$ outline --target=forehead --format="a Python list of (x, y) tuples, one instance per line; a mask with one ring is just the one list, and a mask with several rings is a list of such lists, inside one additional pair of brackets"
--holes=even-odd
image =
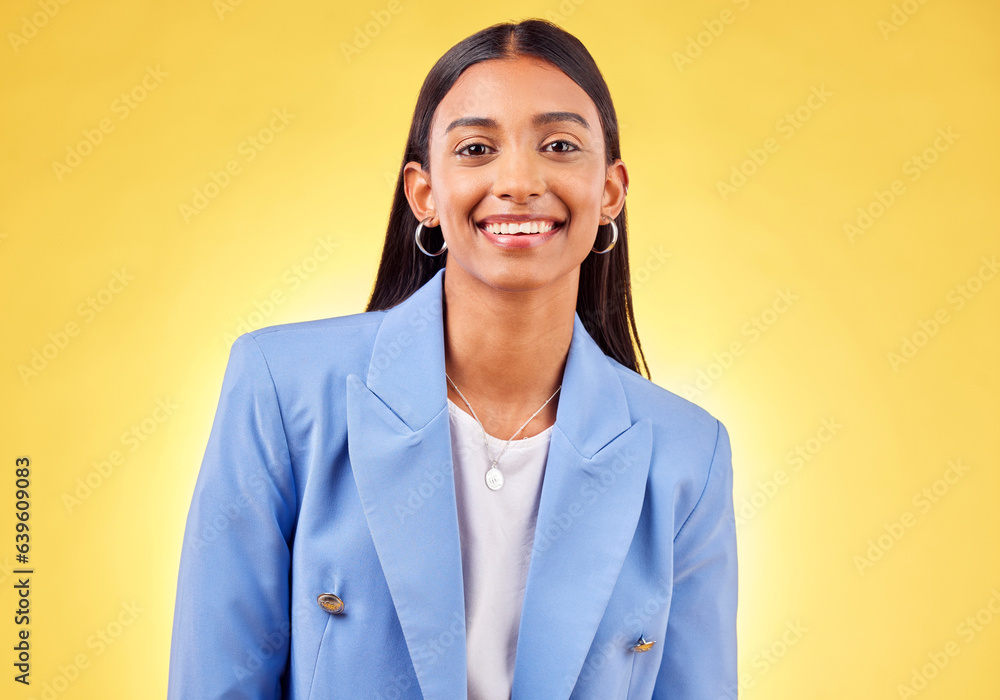
[(517, 127), (522, 119), (526, 125), (534, 114), (545, 112), (575, 112), (584, 117), (590, 125), (592, 132), (600, 133), (600, 122), (596, 107), (585, 91), (557, 67), (545, 61), (532, 57), (520, 57), (513, 59), (493, 59), (474, 64), (464, 71), (437, 107), (431, 127), (432, 136), (443, 139), (448, 126), (455, 120), (468, 117), (485, 117), (495, 119), (502, 126)]

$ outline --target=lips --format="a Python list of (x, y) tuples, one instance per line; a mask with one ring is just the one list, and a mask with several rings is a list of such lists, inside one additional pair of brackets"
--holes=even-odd
[(489, 235), (508, 236), (534, 236), (551, 234), (561, 229), (562, 223), (553, 222), (550, 229), (544, 231), (526, 232), (519, 231), (506, 233), (500, 232), (490, 232), (486, 229), (486, 225), (482, 223), (476, 224), (480, 231)]
[[(561, 232), (566, 222), (552, 219), (540, 218), (525, 218), (520, 221), (500, 220), (491, 217), (477, 223), (477, 227), (484, 238), (499, 248), (509, 250), (518, 250), (532, 248), (543, 245)], [(551, 223), (554, 227), (548, 230), (531, 233), (516, 232), (512, 233), (495, 233), (488, 231), (485, 225), (503, 223), (512, 224), (525, 222), (532, 221)]]
[(481, 232), (492, 235), (513, 236), (525, 236), (549, 234), (558, 230), (563, 226), (564, 221), (552, 217), (533, 215), (494, 215), (475, 222)]

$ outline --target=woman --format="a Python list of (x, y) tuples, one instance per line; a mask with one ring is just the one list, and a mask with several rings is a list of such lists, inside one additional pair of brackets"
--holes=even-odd
[(736, 698), (736, 554), (729, 436), (719, 420), (640, 375), (630, 334), (637, 336), (630, 297), (624, 205), (629, 176), (620, 157), (616, 114), (601, 74), (581, 42), (548, 22), (531, 20), (492, 26), (455, 45), (432, 68), (418, 98), (373, 295), (366, 313), (265, 328), (238, 337), (233, 346), (217, 412), (186, 525), (171, 648), (169, 698), (600, 698)]

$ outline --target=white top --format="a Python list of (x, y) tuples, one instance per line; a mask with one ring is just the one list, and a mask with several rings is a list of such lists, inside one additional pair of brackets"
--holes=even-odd
[[(476, 419), (448, 398), (458, 517), (461, 541), (467, 636), (468, 700), (509, 700), (511, 695), (517, 636), (545, 465), (553, 426), (532, 437), (512, 440), (497, 464), (505, 479), (501, 490), (493, 491), (486, 485), (485, 475), (491, 464), (484, 445), (482, 429)], [(487, 434), (491, 455), (497, 456), (507, 441)]]

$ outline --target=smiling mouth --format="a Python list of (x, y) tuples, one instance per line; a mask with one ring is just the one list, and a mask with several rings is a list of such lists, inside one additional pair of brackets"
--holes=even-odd
[(495, 235), (520, 236), (528, 236), (551, 233), (561, 228), (565, 222), (556, 222), (544, 221), (542, 222), (526, 222), (519, 224), (513, 223), (509, 224), (505, 223), (501, 224), (496, 223), (488, 224), (477, 223), (477, 227), (483, 232)]

